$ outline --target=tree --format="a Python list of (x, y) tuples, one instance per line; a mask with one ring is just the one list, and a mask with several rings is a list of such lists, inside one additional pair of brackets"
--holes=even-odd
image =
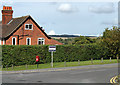
[(112, 29), (107, 29), (109, 28), (105, 29), (104, 33), (103, 31), (103, 35), (102, 39), (103, 37), (102, 42), (103, 46), (104, 46), (109, 50), (109, 54), (111, 54), (108, 56), (118, 57), (116, 56), (120, 55), (119, 53), (120, 49), (120, 28), (114, 26)]
[(97, 41), (94, 39), (92, 39), (88, 37), (82, 36), (79, 37), (74, 39), (74, 40), (73, 44), (77, 45), (84, 44), (88, 44), (95, 43)]
[(61, 39), (54, 39), (64, 44), (65, 45), (72, 45), (73, 41), (73, 39), (71, 38), (65, 39), (59, 38)]

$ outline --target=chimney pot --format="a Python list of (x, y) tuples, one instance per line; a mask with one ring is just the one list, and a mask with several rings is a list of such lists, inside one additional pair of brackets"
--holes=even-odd
[(12, 7), (3, 6), (3, 10), (12, 10)]
[(3, 10), (5, 10), (5, 6), (3, 6)]
[(10, 7), (10, 10), (12, 10), (12, 7)]

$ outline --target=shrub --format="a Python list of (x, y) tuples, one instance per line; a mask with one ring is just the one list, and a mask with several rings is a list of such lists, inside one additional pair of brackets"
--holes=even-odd
[[(16, 66), (28, 64), (31, 65), (36, 64), (35, 58), (37, 57), (35, 56), (40, 56), (40, 62), (38, 63), (50, 63), (51, 61), (51, 54), (48, 50), (48, 45), (39, 46), (39, 45), (30, 46), (24, 45), (18, 45), (14, 46), (10, 45), (3, 45), (2, 48), (2, 63), (4, 68), (7, 64), (7, 66), (11, 66), (13, 64)], [(87, 44), (89, 45), (85, 44), (87, 45), (61, 45), (56, 46), (56, 52), (54, 52), (54, 62), (61, 62), (65, 61), (67, 62), (81, 60), (81, 61), (90, 60), (91, 58), (96, 59), (100, 59), (101, 57), (108, 58), (110, 58), (107, 55), (108, 52), (107, 49), (96, 44)]]

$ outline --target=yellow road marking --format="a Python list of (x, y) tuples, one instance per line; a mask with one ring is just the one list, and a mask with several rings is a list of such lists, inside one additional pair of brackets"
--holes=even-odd
[(113, 83), (113, 78), (114, 78), (113, 76), (110, 80), (110, 83)]
[(114, 80), (116, 80), (117, 76), (115, 76), (110, 79), (110, 83), (118, 83)]

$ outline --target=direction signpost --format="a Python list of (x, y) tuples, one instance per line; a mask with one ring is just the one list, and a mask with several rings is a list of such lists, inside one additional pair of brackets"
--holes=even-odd
[(49, 52), (51, 52), (51, 66), (53, 69), (53, 52), (56, 52), (56, 46), (49, 46)]

